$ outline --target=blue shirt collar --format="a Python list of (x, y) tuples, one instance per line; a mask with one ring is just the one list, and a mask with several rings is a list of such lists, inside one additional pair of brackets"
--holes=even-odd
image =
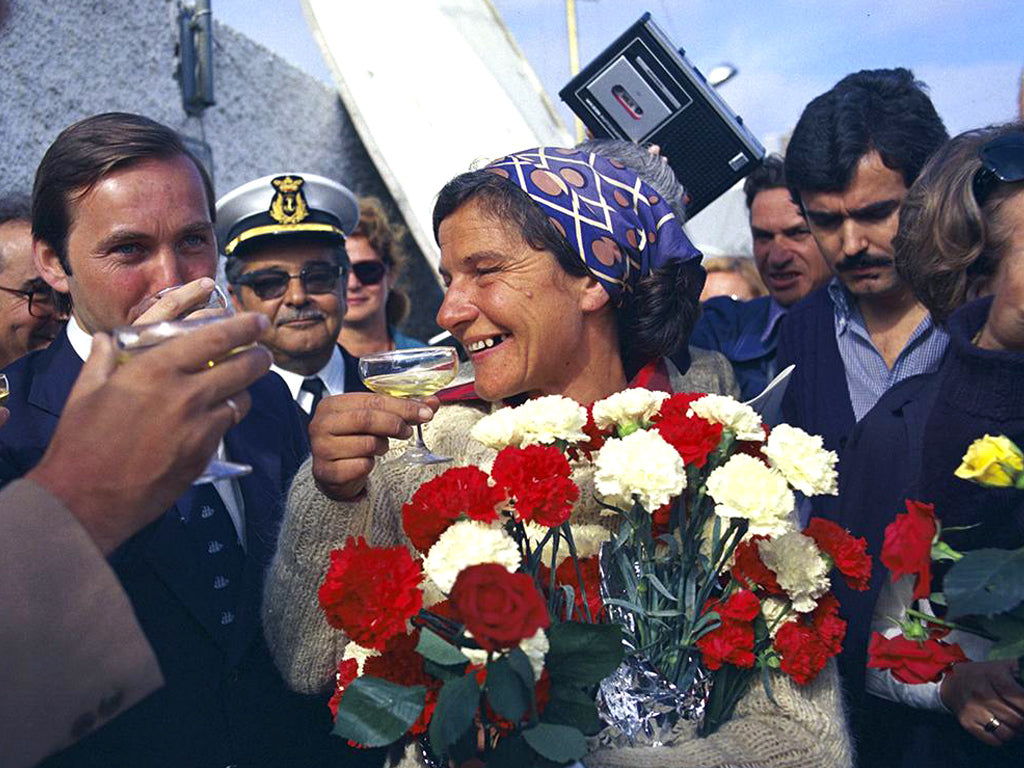
[(787, 308), (780, 304), (772, 297), (769, 302), (768, 313), (763, 331), (761, 332), (760, 340), (763, 345), (768, 345), (774, 337), (776, 333), (778, 324), (788, 311)]

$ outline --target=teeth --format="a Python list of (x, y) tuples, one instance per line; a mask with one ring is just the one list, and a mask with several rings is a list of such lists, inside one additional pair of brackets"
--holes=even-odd
[(471, 354), (482, 350), (491, 348), (502, 341), (506, 337), (503, 335), (478, 340), (467, 345), (467, 349)]

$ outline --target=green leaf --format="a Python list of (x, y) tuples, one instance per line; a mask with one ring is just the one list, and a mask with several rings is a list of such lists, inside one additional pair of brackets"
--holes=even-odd
[(438, 697), (438, 701), (430, 722), (429, 735), (431, 746), (437, 756), (443, 756), (449, 749), (473, 724), (475, 715), (479, 706), (480, 690), (475, 674), (471, 673), (460, 678), (446, 682), (442, 688)]
[(562, 680), (581, 685), (597, 684), (612, 672), (621, 662), (623, 655), (621, 630), (617, 624), (589, 624), (578, 622), (564, 622), (552, 627), (547, 633), (550, 647), (546, 657), (546, 666), (554, 680)]
[(500, 658), (487, 664), (487, 676), (485, 688), (487, 699), (497, 714), (514, 723), (518, 723), (529, 711), (530, 703), (527, 690), (519, 676), (514, 672), (507, 658)]
[(549, 702), (545, 709), (541, 720), (548, 723), (566, 725), (576, 728), (586, 735), (596, 735), (603, 727), (593, 696), (578, 688), (567, 685), (552, 685)]
[(962, 559), (951, 567), (944, 580), (944, 591), (949, 607), (947, 618), (953, 619), (964, 615), (982, 615), (989, 616), (1011, 610), (1024, 600), (1024, 548), (1015, 550), (983, 549), (967, 552)]
[(988, 652), (988, 659), (1008, 659), (1015, 658), (1024, 654), (1024, 610), (1024, 606), (1019, 606), (1013, 613), (997, 615), (993, 617), (980, 619), (981, 628), (998, 639), (993, 645)]
[(524, 739), (519, 734), (501, 739), (494, 750), (488, 755), (487, 764), (488, 768), (521, 768), (533, 764), (525, 758), (528, 748)]
[(528, 745), (544, 758), (560, 763), (567, 763), (571, 761), (580, 759), (586, 752), (586, 742), (582, 733), (576, 729), (568, 726), (545, 723), (540, 723), (535, 726), (522, 732), (523, 737)]
[(514, 648), (506, 655), (511, 668), (517, 675), (528, 692), (530, 697), (530, 701), (533, 701), (534, 691), (534, 676), (532, 664), (526, 654), (519, 648)]
[(426, 659), (443, 666), (465, 665), (470, 661), (459, 649), (429, 629), (422, 628), (417, 646), (415, 650)]
[(648, 573), (644, 575), (658, 591), (672, 602), (677, 603), (678, 601), (677, 597), (670, 592), (654, 573)]
[(346, 688), (340, 704), (333, 733), (368, 747), (387, 746), (402, 737), (418, 718), (424, 707), (426, 688), (422, 686), (405, 687), (375, 677), (363, 676), (352, 681)]
[(424, 670), (428, 675), (444, 682), (452, 679), (461, 678), (465, 672), (463, 668), (452, 666), (443, 666), (424, 658)]

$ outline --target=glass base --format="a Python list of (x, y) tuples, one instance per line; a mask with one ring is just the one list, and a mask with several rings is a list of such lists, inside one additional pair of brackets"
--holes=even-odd
[(245, 476), (251, 473), (253, 469), (251, 465), (219, 460), (215, 459), (211, 459), (203, 473), (191, 484), (196, 485), (227, 479)]
[(399, 461), (403, 461), (408, 463), (426, 465), (451, 462), (454, 458), (438, 455), (433, 453), (425, 446), (412, 445), (399, 457)]

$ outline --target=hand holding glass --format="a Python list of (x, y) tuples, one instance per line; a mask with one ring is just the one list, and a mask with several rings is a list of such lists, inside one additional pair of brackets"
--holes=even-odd
[[(359, 362), (359, 372), (363, 381), (369, 389), (375, 392), (401, 398), (426, 397), (437, 392), (453, 381), (458, 371), (458, 355), (453, 347), (425, 347), (399, 350), (363, 356)], [(431, 464), (452, 461), (451, 457), (440, 456), (431, 452), (424, 443), (421, 426), (417, 424), (415, 441), (398, 460), (415, 464)]]

